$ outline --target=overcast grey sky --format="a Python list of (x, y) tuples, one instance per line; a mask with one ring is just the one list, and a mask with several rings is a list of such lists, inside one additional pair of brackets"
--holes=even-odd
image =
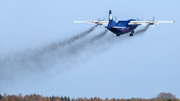
[[(55, 0), (51, 1), (47, 0), (1, 0), (0, 3), (0, 82), (0, 94), (17, 94), (22, 93), (22, 95), (37, 93), (46, 96), (70, 96), (71, 98), (84, 97), (91, 98), (89, 97), (112, 98), (129, 98), (133, 97), (150, 98), (154, 97), (161, 92), (168, 92), (173, 93), (176, 97), (180, 98), (180, 78), (179, 74), (180, 70), (180, 43), (179, 25), (180, 0), (146, 0), (133, 0), (129, 1), (119, 0), (111, 0), (107, 1), (101, 0), (92, 0), (88, 1), (82, 0), (77, 1), (73, 0), (61, 1), (63, 0)], [(105, 29), (102, 28), (96, 29), (87, 36), (75, 42), (66, 45), (62, 43), (70, 38), (86, 31), (93, 27), (93, 24), (75, 24), (71, 21), (78, 20), (95, 20), (104, 18), (108, 20), (108, 12), (111, 8), (114, 17), (115, 15), (118, 20), (124, 20), (132, 18), (137, 19), (152, 20), (153, 16), (155, 16), (156, 20), (171, 20), (176, 22), (172, 24), (160, 24), (151, 29), (151, 27), (142, 35), (132, 37), (128, 37), (128, 35), (117, 37), (109, 31), (108, 31), (106, 35), (94, 41), (90, 41), (93, 37), (102, 33)], [(51, 47), (57, 47), (56, 51)], [(144, 27), (142, 25), (137, 30)], [(61, 44), (63, 46), (57, 46)]]

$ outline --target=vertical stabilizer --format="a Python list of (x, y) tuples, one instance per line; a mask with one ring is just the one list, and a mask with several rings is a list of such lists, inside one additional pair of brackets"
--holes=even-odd
[(113, 19), (113, 18), (111, 10), (109, 10), (109, 18), (108, 29), (109, 29), (116, 25), (116, 23)]

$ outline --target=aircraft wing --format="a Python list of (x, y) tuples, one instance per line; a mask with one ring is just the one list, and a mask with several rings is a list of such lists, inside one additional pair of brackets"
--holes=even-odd
[(73, 23), (92, 23), (100, 25), (105, 24), (103, 25), (108, 25), (109, 21), (73, 21)]
[(139, 24), (145, 25), (148, 24), (153, 24), (166, 23), (174, 23), (176, 21), (130, 21), (128, 24), (128, 25)]

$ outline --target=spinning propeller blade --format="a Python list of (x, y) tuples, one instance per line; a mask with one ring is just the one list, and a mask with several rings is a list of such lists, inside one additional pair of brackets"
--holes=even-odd
[[(151, 26), (151, 28), (154, 28), (154, 22)], [(155, 21), (155, 16), (153, 16), (153, 20), (150, 21)]]

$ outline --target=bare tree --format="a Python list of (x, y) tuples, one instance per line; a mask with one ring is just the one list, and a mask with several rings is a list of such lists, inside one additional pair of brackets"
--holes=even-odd
[(168, 93), (162, 92), (156, 96), (158, 97), (156, 98), (167, 98), (172, 99), (176, 98), (175, 95), (171, 94), (173, 93)]

